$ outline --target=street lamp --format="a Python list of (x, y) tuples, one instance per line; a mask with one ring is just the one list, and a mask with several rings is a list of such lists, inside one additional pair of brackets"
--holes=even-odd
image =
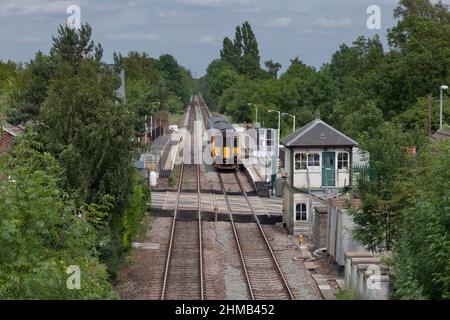
[(281, 111), (275, 110), (268, 110), (269, 113), (278, 113), (278, 147), (279, 149), (280, 140), (281, 124)]
[(256, 126), (258, 123), (258, 106), (257, 104), (249, 103), (248, 102), (248, 106), (253, 107), (257, 108), (256, 109)]
[(152, 102), (150, 106), (152, 110), (151, 118), (151, 122), (150, 137), (152, 143), (153, 141), (153, 108), (157, 107), (155, 106), (159, 106), (161, 105), (160, 101), (154, 101), (156, 102)]
[(446, 85), (442, 85), (440, 88), (440, 129), (444, 128), (443, 127), (443, 92), (444, 90), (448, 90), (449, 87)]
[[(278, 113), (278, 138), (277, 145), (276, 168), (280, 167), (278, 166), (280, 158), (280, 148), (281, 124), (281, 111), (275, 110), (268, 110), (269, 113)], [(273, 190), (276, 179), (277, 169), (275, 169), (274, 174), (272, 177), (272, 192)]]
[(288, 113), (282, 113), (282, 116), (288, 116), (292, 118), (293, 118), (293, 133), (295, 133), (296, 127), (296, 116), (294, 115), (292, 115)]

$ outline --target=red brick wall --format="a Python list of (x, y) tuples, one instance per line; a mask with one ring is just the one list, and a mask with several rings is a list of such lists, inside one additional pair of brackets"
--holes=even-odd
[(3, 131), (3, 133), (0, 133), (0, 155), (1, 155), (7, 152), (11, 149), (14, 142), (14, 137), (10, 134), (7, 132)]

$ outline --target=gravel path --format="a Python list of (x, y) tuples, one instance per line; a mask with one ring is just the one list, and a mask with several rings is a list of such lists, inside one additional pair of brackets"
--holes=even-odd
[(131, 263), (123, 268), (120, 273), (120, 277), (118, 283), (115, 287), (122, 299), (127, 300), (159, 300), (161, 295), (166, 258), (172, 220), (171, 218), (154, 218), (149, 229), (146, 234), (146, 241), (160, 245), (157, 250), (133, 249), (130, 257)]
[(306, 268), (303, 260), (293, 260), (300, 257), (300, 252), (297, 248), (297, 241), (296, 237), (287, 235), (285, 231), (280, 227), (265, 225), (263, 228), (270, 243), (280, 266), (287, 281), (296, 300), (322, 300), (322, 297), (316, 283), (309, 272)]
[(242, 270), (241, 263), (230, 222), (209, 222), (207, 223), (203, 222), (204, 242), (205, 283), (206, 298), (210, 300), (224, 299), (225, 300), (245, 300), (249, 299), (247, 287), (244, 274)]

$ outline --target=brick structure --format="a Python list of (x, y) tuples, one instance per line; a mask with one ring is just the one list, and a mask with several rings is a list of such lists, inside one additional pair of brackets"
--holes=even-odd
[(17, 136), (23, 133), (25, 129), (21, 126), (14, 126), (7, 123), (3, 125), (0, 134), (0, 155), (2, 155), (8, 152), (12, 147)]

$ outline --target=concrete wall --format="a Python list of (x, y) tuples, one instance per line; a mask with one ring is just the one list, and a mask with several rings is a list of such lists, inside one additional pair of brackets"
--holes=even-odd
[(345, 257), (345, 287), (353, 291), (358, 295), (359, 299), (366, 300), (388, 300), (390, 292), (390, 278), (387, 274), (388, 270), (386, 266), (382, 265), (380, 258), (372, 256), (366, 252), (348, 252)]
[(331, 201), (329, 202), (328, 217), (327, 246), (327, 251), (341, 267), (345, 265), (345, 256), (346, 252), (364, 252), (366, 251), (363, 246), (352, 237), (352, 231), (354, 227), (353, 221), (347, 210), (341, 209), (341, 210), (332, 205)]

